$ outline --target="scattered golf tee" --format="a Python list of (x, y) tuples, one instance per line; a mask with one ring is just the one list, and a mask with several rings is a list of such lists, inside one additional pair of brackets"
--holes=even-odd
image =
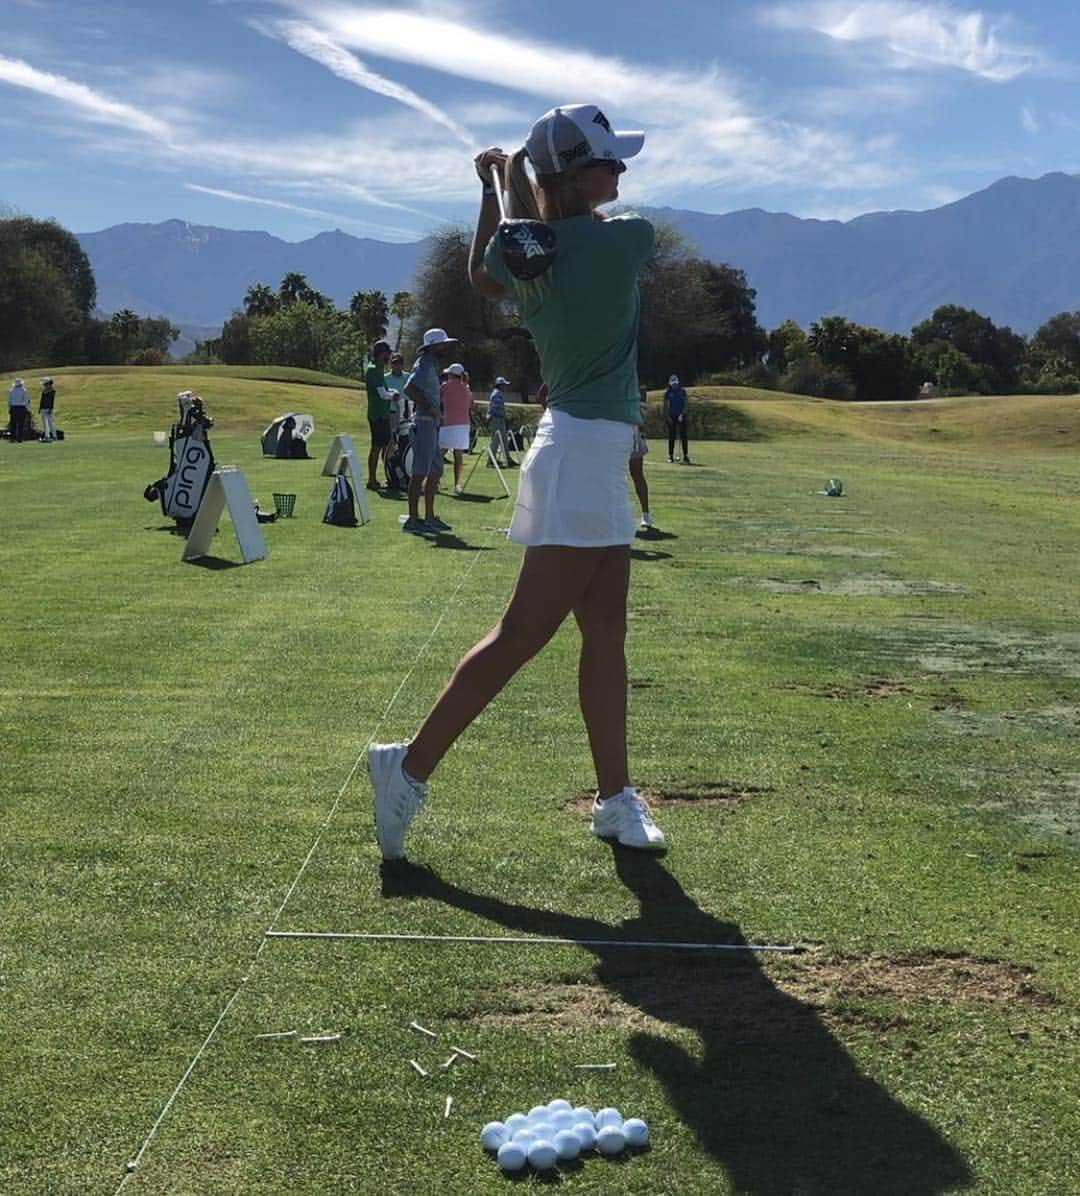
[(442, 1070), (447, 1071), (452, 1067), (459, 1057), (455, 1052), (442, 1064), (440, 1065)]
[(341, 1040), (343, 1036), (340, 1032), (335, 1034), (315, 1036), (309, 1036), (301, 1037), (297, 1040), (302, 1043), (320, 1043), (335, 1042)]
[(270, 1040), (287, 1038), (296, 1036), (297, 1031), (294, 1029), (289, 1031), (261, 1033), (254, 1036), (256, 1040)]
[(410, 1059), (409, 1063), (420, 1076), (424, 1078), (428, 1078), (429, 1074), (421, 1065), (419, 1062), (414, 1059)]
[(414, 1021), (409, 1022), (409, 1028), (415, 1031), (432, 1038), (436, 1038), (438, 1036), (433, 1032)]
[(617, 1063), (613, 1062), (608, 1063), (586, 1064), (575, 1065), (575, 1069), (582, 1070), (613, 1070), (617, 1068)]
[(444, 1113), (444, 1120), (449, 1118), (454, 1102), (453, 1096), (448, 1096), (445, 1098)]
[(457, 1046), (452, 1046), (452, 1050), (455, 1054), (463, 1057), (471, 1061), (476, 1061), (478, 1056)]

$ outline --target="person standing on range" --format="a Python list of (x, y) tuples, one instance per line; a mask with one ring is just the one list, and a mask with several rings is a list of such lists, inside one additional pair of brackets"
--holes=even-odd
[(371, 346), (371, 358), (365, 370), (365, 383), (367, 395), (367, 416), (371, 439), (371, 445), (367, 460), (368, 472), (367, 489), (377, 491), (381, 489), (378, 479), (379, 463), (390, 442), (391, 395), (385, 379), (385, 368), (390, 359), (391, 347), (385, 340), (378, 340)]
[(30, 417), (30, 399), (22, 378), (17, 378), (8, 393), (10, 437), (15, 442), (21, 442), (29, 435), (31, 422)]
[(675, 462), (674, 451), (676, 433), (681, 435), (682, 458), (683, 464), (692, 464), (688, 451), (687, 426), (687, 392), (681, 384), (678, 376), (673, 374), (668, 378), (668, 384), (663, 397), (664, 410), (668, 431), (669, 463)]
[(490, 393), (487, 413), (492, 452), (498, 462), (501, 448), (503, 462), (507, 468), (516, 466), (517, 462), (510, 458), (507, 427), (505, 399), (502, 388), (509, 385), (509, 381), (501, 376), (497, 376), (494, 388)]
[(440, 449), (453, 451), (454, 493), (458, 495), (462, 494), (461, 479), (464, 452), (469, 449), (470, 429), (470, 413), (472, 405), (472, 394), (466, 381), (466, 374), (463, 364), (455, 362), (446, 369), (447, 377), (441, 388), (443, 411), (442, 423), (439, 434)]
[(42, 425), (42, 441), (52, 442), (57, 439), (54, 416), (55, 398), (55, 389), (53, 379), (48, 377), (43, 379), (41, 384), (42, 388), (39, 403), (39, 409)]
[[(414, 403), (414, 423), (412, 469), (408, 492), (409, 515), (402, 528), (406, 532), (420, 535), (451, 531), (451, 526), (436, 516), (434, 507), (438, 484), (443, 472), (442, 454), (439, 445), (439, 428), (442, 420), (439, 360), (449, 347), (459, 343), (440, 328), (431, 328), (424, 333), (422, 345), (406, 385), (405, 394)], [(425, 517), (421, 519), (419, 513), (419, 501), (422, 492), (425, 505)]]
[[(508, 536), (525, 547), (521, 569), (507, 608), (492, 630), (464, 656), (411, 742), (370, 745), (369, 767), (374, 793), (376, 835), (384, 860), (403, 858), (407, 828), (427, 797), (429, 778), (452, 744), (521, 667), (545, 646), (571, 612), (582, 635), (577, 688), (598, 781), (590, 828), (595, 835), (635, 849), (664, 850), (665, 838), (629, 777), (625, 643), (630, 556), (636, 525), (624, 476), (640, 417), (637, 369), (638, 275), (654, 254), (654, 228), (647, 219), (628, 213), (605, 219), (598, 208), (617, 199), (626, 159), (641, 151), (644, 133), (613, 131), (604, 113), (592, 105), (568, 105), (549, 111), (534, 124), (524, 148), (509, 157), (497, 147), (482, 152), (474, 161), (484, 190), (469, 262), (471, 284), (487, 299), (514, 301), (536, 345), (550, 400), (523, 464)], [(493, 166), (507, 185), (510, 217), (541, 219), (553, 226), (559, 250), (550, 268), (537, 278), (522, 281), (509, 271), (498, 237), (499, 213), (492, 183)], [(535, 175), (534, 183), (524, 168), (527, 159)]]

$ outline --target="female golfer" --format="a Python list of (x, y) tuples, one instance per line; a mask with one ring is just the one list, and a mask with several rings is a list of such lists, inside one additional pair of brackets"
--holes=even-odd
[[(599, 786), (592, 814), (592, 833), (630, 847), (662, 851), (665, 839), (630, 780), (627, 755), (625, 633), (630, 554), (636, 524), (624, 478), (640, 416), (637, 372), (638, 274), (653, 254), (654, 232), (650, 222), (634, 214), (605, 219), (597, 208), (616, 199), (626, 159), (641, 151), (643, 133), (614, 131), (603, 113), (591, 104), (552, 109), (534, 124), (524, 148), (509, 158), (497, 147), (483, 152), (474, 160), (484, 189), (469, 264), (471, 284), (488, 298), (512, 298), (535, 341), (549, 393), (548, 405), (523, 465), (509, 535), (526, 548), (514, 592), (498, 624), (465, 655), (411, 742), (371, 745), (368, 764), (374, 788), (376, 835), (385, 860), (404, 857), (405, 831), (427, 796), (427, 780), (453, 742), (517, 671), (547, 643), (571, 611), (580, 629), (579, 697)], [(544, 220), (555, 230), (558, 252), (549, 270), (525, 282), (509, 272), (496, 231), (500, 220), (491, 181), (492, 165), (505, 180), (511, 217)], [(527, 158), (536, 181), (525, 172)]]

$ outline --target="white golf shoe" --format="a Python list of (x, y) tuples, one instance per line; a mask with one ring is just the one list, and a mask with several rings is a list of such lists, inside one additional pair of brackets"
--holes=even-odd
[(654, 526), (653, 518), (650, 512), (643, 512), (641, 520), (641, 529), (652, 529)]
[(666, 849), (665, 835), (654, 823), (647, 804), (634, 787), (627, 787), (622, 792), (602, 801), (598, 798), (594, 801), (590, 831), (598, 837), (604, 839), (615, 839), (622, 846), (644, 850), (662, 851)]
[(371, 744), (368, 754), (368, 764), (374, 792), (374, 809), (377, 840), (384, 860), (403, 859), (405, 854), (404, 846), (405, 834), (409, 824), (420, 809), (427, 795), (428, 787), (426, 783), (410, 781), (405, 775), (402, 766), (409, 747), (408, 743)]

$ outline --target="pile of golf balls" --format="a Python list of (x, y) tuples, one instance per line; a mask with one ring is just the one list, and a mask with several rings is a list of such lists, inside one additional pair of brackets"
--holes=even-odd
[(481, 1132), (481, 1143), (485, 1149), (495, 1154), (500, 1167), (507, 1172), (520, 1171), (528, 1164), (538, 1171), (550, 1170), (559, 1162), (571, 1160), (591, 1150), (610, 1156), (619, 1154), (627, 1147), (645, 1147), (651, 1139), (647, 1122), (638, 1118), (625, 1119), (616, 1108), (604, 1108), (595, 1113), (586, 1106), (574, 1106), (566, 1099), (555, 1099), (548, 1103), (534, 1106), (528, 1113), (514, 1112), (503, 1120), (486, 1123)]

